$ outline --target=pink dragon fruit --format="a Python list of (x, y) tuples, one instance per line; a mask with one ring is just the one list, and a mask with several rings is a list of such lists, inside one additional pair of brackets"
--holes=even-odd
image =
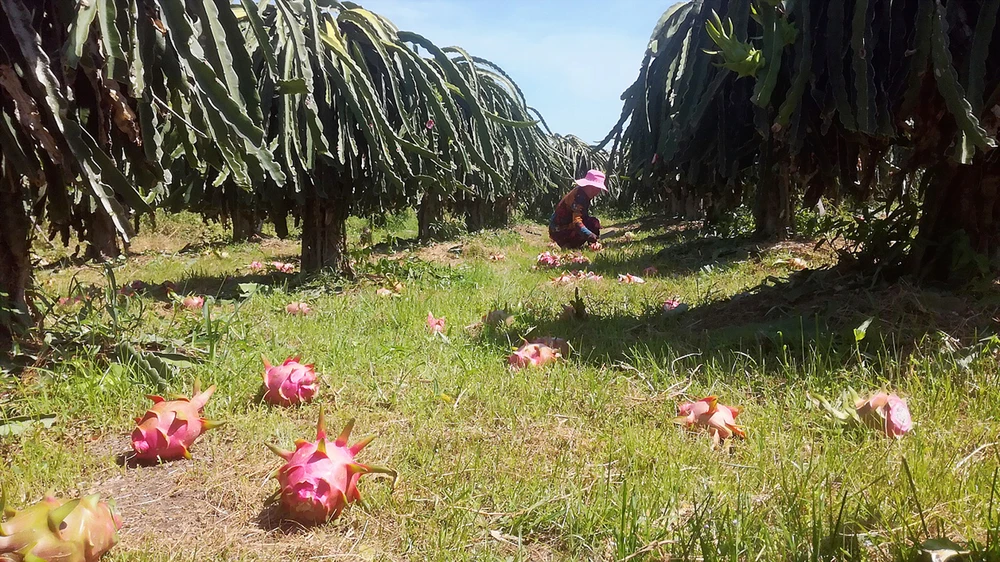
[(249, 265), (249, 270), (252, 272), (262, 272), (265, 268), (262, 262), (254, 260)]
[(263, 376), (264, 400), (269, 404), (287, 407), (310, 402), (317, 392), (317, 377), (312, 364), (304, 365), (299, 362), (300, 357), (288, 358), (281, 366), (272, 366), (266, 358), (262, 356), (265, 369)]
[(567, 254), (564, 259), (568, 263), (576, 265), (586, 265), (591, 263), (590, 259), (582, 254), (578, 252), (576, 253)]
[(559, 351), (541, 343), (525, 343), (521, 347), (508, 357), (508, 362), (509, 366), (515, 369), (519, 369), (529, 367), (543, 366), (558, 361), (562, 356)]
[(288, 304), (285, 309), (287, 314), (294, 315), (299, 315), (303, 316), (307, 315), (311, 313), (311, 309), (307, 303), (303, 302), (293, 302)]
[(502, 261), (506, 260), (506, 255), (503, 253), (494, 253), (489, 256), (490, 261)]
[(182, 306), (190, 310), (201, 310), (205, 302), (203, 297), (199, 296), (189, 296), (184, 298), (181, 302)]
[(432, 334), (443, 334), (445, 330), (445, 318), (435, 318), (431, 312), (428, 312), (427, 320), (426, 323), (428, 327)]
[(900, 438), (912, 430), (912, 422), (906, 401), (893, 394), (887, 394), (883, 392), (879, 392), (866, 399), (858, 399), (855, 404), (857, 414), (861, 421), (870, 427), (884, 432), (888, 437)]
[(271, 264), (274, 269), (282, 273), (290, 274), (294, 272), (295, 266), (291, 263), (278, 262), (276, 261)]
[(697, 426), (707, 428), (715, 445), (734, 436), (745, 438), (743, 429), (735, 424), (735, 419), (741, 411), (738, 407), (734, 407), (718, 404), (717, 396), (709, 396), (695, 402), (682, 403), (678, 407), (678, 416), (674, 422), (687, 427)]
[(145, 461), (167, 461), (191, 457), (189, 449), (202, 433), (222, 424), (201, 418), (201, 412), (215, 390), (215, 385), (211, 386), (204, 392), (200, 392), (200, 381), (195, 381), (192, 398), (178, 397), (168, 401), (159, 396), (148, 396), (155, 404), (142, 418), (135, 418), (138, 426), (131, 434), (132, 446), (136, 453), (136, 458)]
[(321, 409), (317, 429), (317, 442), (296, 441), (296, 451), (285, 451), (269, 445), (272, 450), (287, 462), (273, 473), (279, 484), (280, 505), (286, 516), (305, 525), (321, 524), (338, 517), (348, 504), (361, 499), (357, 485), (362, 474), (375, 473), (387, 474), (396, 479), (396, 471), (356, 463), (355, 457), (372, 439), (366, 439), (348, 448), (348, 440), (354, 425), (354, 420), (349, 421), (341, 435), (332, 443), (327, 441), (323, 412)]
[(589, 245), (590, 250), (595, 252), (599, 252), (603, 249), (603, 245), (599, 242), (594, 242)]
[(19, 512), (6, 507), (4, 499), (0, 496), (0, 560), (15, 562), (41, 561), (56, 562), (96, 562), (118, 542), (117, 530), (121, 528), (122, 522), (115, 510), (113, 502), (102, 502), (97, 494), (78, 499), (70, 500), (47, 496), (41, 501)]
[(561, 266), (561, 261), (559, 256), (547, 251), (538, 255), (536, 261), (538, 267), (555, 268)]

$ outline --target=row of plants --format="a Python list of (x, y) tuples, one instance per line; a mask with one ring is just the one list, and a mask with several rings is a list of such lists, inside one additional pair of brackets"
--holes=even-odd
[(622, 199), (665, 209), (669, 214), (723, 223), (742, 208), (748, 211), (757, 237), (778, 238), (792, 234), (799, 211), (831, 205), (851, 211), (857, 220), (831, 221), (829, 227), (855, 241), (853, 256), (864, 265), (890, 277), (908, 274), (927, 281), (958, 283), (995, 269), (1000, 230), (996, 184), (1000, 176), (994, 155), (998, 126), (996, 108), (1000, 98), (1000, 40), (996, 24), (1000, 1), (964, 2), (949, 0), (832, 0), (691, 0), (671, 6), (655, 28), (636, 81), (625, 93), (621, 120), (601, 145), (611, 146), (612, 164), (623, 177)]
[(326, 268), (351, 277), (345, 225), (348, 216), (380, 217), (402, 209), (419, 208), (420, 235), (429, 237), (446, 212), (464, 215), (470, 229), (504, 225), (520, 206), (548, 201), (592, 149), (584, 144), (566, 152), (563, 140), (551, 134), (511, 77), (499, 66), (457, 47), (441, 48), (419, 34), (397, 29), (388, 19), (353, 4), (319, 0), (230, 3), (226, 0), (105, 0), (94, 2), (9, 0), (0, 4), (0, 37), (8, 47), (0, 56), (0, 256), (0, 345), (6, 346), (33, 321), (25, 294), (32, 276), (31, 245), (44, 226), (50, 239), (85, 241), (92, 259), (116, 258), (134, 235), (140, 216), (156, 207), (195, 210), (207, 217), (231, 220), (237, 241), (260, 233), (262, 220), (273, 221), (278, 236), (287, 236), (290, 216), (302, 224), (302, 270), (310, 273)]

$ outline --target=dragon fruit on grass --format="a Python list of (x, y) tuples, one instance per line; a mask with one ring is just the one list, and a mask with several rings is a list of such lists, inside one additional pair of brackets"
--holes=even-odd
[(138, 426), (132, 433), (131, 440), (137, 459), (147, 461), (167, 461), (190, 457), (189, 449), (202, 433), (222, 424), (201, 418), (201, 412), (216, 389), (214, 385), (201, 393), (199, 381), (195, 381), (192, 398), (178, 397), (168, 401), (159, 396), (151, 395), (147, 397), (155, 403), (144, 416), (136, 419)]
[(317, 377), (312, 364), (304, 365), (299, 362), (300, 357), (288, 358), (282, 365), (272, 366), (266, 358), (262, 356), (265, 368), (263, 377), (264, 387), (263, 400), (270, 404), (287, 407), (310, 402), (313, 398), (317, 391)]
[(285, 451), (269, 445), (272, 450), (287, 462), (272, 474), (278, 481), (280, 487), (276, 495), (280, 500), (281, 509), (287, 517), (305, 525), (321, 524), (338, 517), (348, 504), (361, 499), (357, 484), (362, 474), (379, 473), (391, 475), (395, 483), (396, 473), (389, 469), (364, 465), (356, 462), (355, 457), (373, 438), (367, 439), (348, 447), (348, 442), (355, 420), (350, 421), (337, 439), (332, 442), (327, 440), (323, 413), (321, 409), (317, 429), (317, 441), (311, 442), (302, 440), (296, 441), (296, 451)]
[(0, 560), (17, 562), (26, 561), (71, 562), (96, 562), (118, 542), (117, 530), (121, 528), (122, 522), (114, 508), (113, 502), (103, 502), (97, 494), (78, 499), (68, 500), (48, 496), (41, 501), (18, 512), (6, 507), (4, 498), (0, 497)]

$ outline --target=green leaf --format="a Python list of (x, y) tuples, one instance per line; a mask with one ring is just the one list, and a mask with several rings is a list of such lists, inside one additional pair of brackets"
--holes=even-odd
[(54, 425), (56, 418), (56, 414), (45, 414), (38, 416), (26, 416), (7, 418), (0, 418), (0, 437), (11, 437), (21, 435), (37, 427), (48, 429)]
[(65, 64), (70, 68), (77, 68), (79, 60), (82, 56), (83, 48), (89, 38), (92, 23), (97, 15), (98, 3), (93, 1), (89, 2), (77, 2), (75, 18), (70, 26), (68, 37), (65, 48)]
[(866, 338), (867, 332), (874, 319), (875, 318), (869, 318), (859, 326), (853, 330), (856, 343), (860, 343), (862, 341)]

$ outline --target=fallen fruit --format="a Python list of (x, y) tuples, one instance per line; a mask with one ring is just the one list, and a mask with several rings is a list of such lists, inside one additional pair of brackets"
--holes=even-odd
[(296, 441), (296, 451), (285, 451), (269, 445), (273, 451), (287, 461), (272, 474), (279, 482), (278, 496), (282, 510), (286, 516), (305, 525), (321, 524), (338, 517), (348, 504), (361, 499), (357, 485), (362, 474), (379, 473), (391, 475), (395, 483), (396, 473), (389, 469), (364, 465), (356, 462), (355, 457), (372, 439), (366, 439), (348, 448), (347, 443), (354, 425), (354, 420), (350, 421), (335, 442), (327, 442), (323, 411), (321, 409), (317, 429), (316, 442)]

